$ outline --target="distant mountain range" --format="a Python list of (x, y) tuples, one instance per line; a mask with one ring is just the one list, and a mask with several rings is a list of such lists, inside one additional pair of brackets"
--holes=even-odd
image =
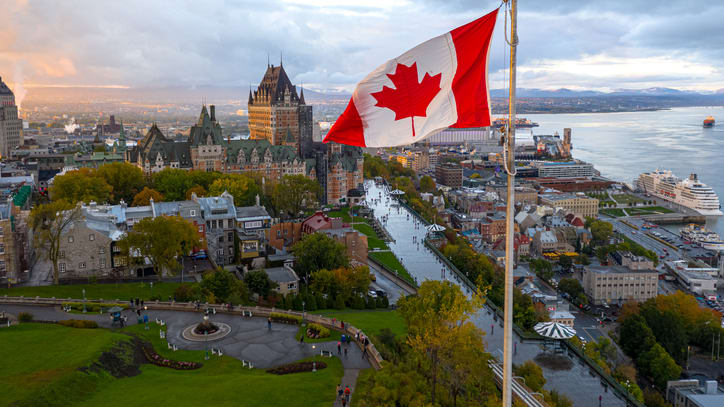
[[(654, 87), (645, 89), (622, 89), (611, 92), (604, 92), (589, 90), (574, 90), (563, 88), (552, 90), (547, 90), (531, 88), (516, 88), (516, 97), (538, 98), (573, 97), (588, 97), (611, 96), (615, 97), (626, 96), (652, 96), (683, 97), (692, 96), (697, 97), (701, 96), (724, 95), (724, 89), (720, 89), (715, 91), (703, 92), (689, 91), (663, 87)], [(504, 98), (508, 96), (508, 89), (493, 89), (491, 92), (491, 97), (500, 97)]]

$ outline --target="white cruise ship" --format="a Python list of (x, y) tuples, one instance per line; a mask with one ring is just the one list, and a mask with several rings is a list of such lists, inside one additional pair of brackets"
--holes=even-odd
[(681, 179), (677, 177), (669, 170), (658, 170), (641, 174), (637, 180), (638, 188), (647, 193), (682, 206), (693, 209), (705, 216), (719, 216), (724, 215), (721, 210), (719, 198), (712, 188), (699, 181), (696, 174), (691, 174), (688, 179)]
[(680, 230), (680, 234), (683, 239), (688, 240), (708, 250), (720, 251), (724, 250), (724, 243), (718, 234), (702, 226), (694, 224), (690, 224)]

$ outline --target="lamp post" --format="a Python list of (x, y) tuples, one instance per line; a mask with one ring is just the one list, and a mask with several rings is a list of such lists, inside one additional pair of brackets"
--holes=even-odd
[(150, 282), (150, 287), (151, 297), (153, 297), (153, 282)]
[[(208, 330), (205, 330), (204, 334), (205, 342), (204, 340), (205, 346), (205, 360), (207, 360), (209, 359), (208, 348)], [(204, 321), (206, 322), (208, 321), (208, 317), (206, 314), (204, 317)]]
[(83, 299), (83, 308), (82, 312), (85, 313), (86, 313), (86, 302), (85, 289), (82, 289)]
[(148, 322), (147, 307), (148, 306), (144, 306), (144, 316), (145, 330), (149, 330)]
[[(317, 371), (316, 366), (316, 361), (313, 361), (313, 367), (312, 372), (316, 372)], [(316, 345), (312, 345), (313, 352), (314, 354), (314, 349), (316, 349)]]

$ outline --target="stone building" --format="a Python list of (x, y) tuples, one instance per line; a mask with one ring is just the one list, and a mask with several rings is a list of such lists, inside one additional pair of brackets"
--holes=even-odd
[(444, 164), (442, 165), (437, 165), (435, 168), (436, 183), (447, 186), (453, 188), (459, 188), (462, 186), (463, 172), (461, 165), (451, 164)]
[(191, 127), (188, 142), (192, 166), (193, 170), (210, 171), (216, 171), (220, 172), (225, 170), (225, 159), (227, 144), (223, 139), (221, 126), (216, 119), (214, 105), (210, 105), (208, 112), (204, 104), (197, 123)]
[(273, 145), (285, 145), (292, 146), (296, 150), (301, 151), (301, 140), (311, 141), (312, 135), (312, 107), (305, 104), (303, 90), (298, 95), (296, 88), (289, 79), (281, 63), (279, 66), (269, 65), (261, 82), (255, 92), (250, 91), (248, 100), (249, 126), (250, 135), (252, 139), (263, 139), (269, 141)]
[(595, 305), (600, 305), (604, 302), (622, 304), (628, 300), (642, 302), (657, 296), (658, 288), (658, 274), (656, 270), (644, 271), (635, 271), (619, 266), (599, 266), (591, 265), (585, 267), (583, 274), (583, 287), (585, 292)]
[(134, 164), (143, 170), (147, 174), (155, 173), (167, 168), (172, 168), (191, 169), (193, 165), (190, 154), (190, 146), (189, 142), (176, 142), (166, 137), (161, 131), (155, 123), (154, 123), (147, 133), (143, 140), (139, 141), (137, 145), (125, 152), (125, 160)]
[(0, 77), (0, 155), (2, 158), (9, 157), (12, 150), (17, 147), (23, 144), (23, 128), (22, 119), (18, 119), (18, 108), (15, 104), (15, 99), (14, 94)]
[(65, 233), (61, 236), (58, 266), (60, 278), (92, 276), (105, 276), (110, 274), (113, 266), (111, 255), (111, 246), (113, 239), (103, 230), (96, 229), (97, 225), (84, 219), (80, 219), (72, 223)]
[(206, 221), (206, 240), (210, 256), (217, 265), (221, 266), (234, 263), (235, 254), (236, 210), (234, 203), (233, 196), (225, 191), (220, 197), (197, 197), (192, 193), (192, 200), (199, 204), (201, 212), (201, 217)]
[(310, 178), (316, 178), (316, 170), (314, 162), (302, 159), (293, 147), (281, 145), (273, 145), (267, 140), (233, 140), (228, 151), (228, 172), (253, 172), (258, 173), (271, 180), (279, 180), (285, 175), (304, 175)]
[(599, 204), (598, 199), (588, 197), (582, 194), (570, 194), (564, 193), (560, 194), (549, 193), (539, 195), (539, 203), (542, 205), (546, 205), (555, 208), (560, 207), (579, 216), (596, 218), (598, 216)]

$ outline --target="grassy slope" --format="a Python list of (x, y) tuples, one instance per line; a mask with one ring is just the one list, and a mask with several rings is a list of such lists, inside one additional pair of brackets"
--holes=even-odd
[(410, 282), (414, 281), (409, 273), (392, 252), (369, 252), (369, 256), (372, 257), (379, 262), (386, 265), (390, 270), (396, 271)]
[(85, 366), (100, 355), (103, 350), (111, 347), (113, 343), (119, 340), (128, 340), (127, 336), (100, 329), (80, 329), (68, 328), (57, 325), (37, 324), (22, 324), (8, 328), (0, 329), (0, 377), (0, 381), (3, 394), (0, 398), (0, 405), (7, 405), (30, 396), (40, 389), (62, 381), (75, 381), (74, 374), (78, 367)]
[(321, 406), (331, 405), (334, 399), (334, 389), (344, 372), (338, 358), (314, 358), (328, 363), (328, 368), (315, 372), (279, 376), (268, 374), (262, 370), (245, 368), (239, 360), (226, 356), (220, 358), (213, 355), (209, 361), (203, 360), (203, 351), (170, 351), (158, 334), (159, 326), (152, 323), (150, 331), (145, 331), (141, 325), (133, 325), (117, 332), (129, 332), (137, 334), (152, 342), (156, 351), (163, 356), (176, 360), (201, 362), (205, 365), (196, 371), (180, 371), (148, 365), (142, 365), (142, 375), (115, 380), (108, 375), (89, 375), (76, 371), (78, 367), (87, 365), (118, 340), (127, 340), (128, 336), (101, 329), (91, 330), (67, 328), (54, 325), (27, 324), (0, 330), (0, 380), (3, 390), (0, 407), (27, 396), (43, 385), (45, 405), (53, 405), (47, 400), (58, 401), (54, 405), (109, 406), (124, 406), (145, 404), (187, 406), (204, 405), (233, 406), (243, 402), (243, 406), (288, 406), (292, 405)]
[(399, 312), (393, 311), (381, 310), (379, 311), (325, 311), (319, 312), (324, 316), (336, 318), (339, 320), (347, 321), (356, 327), (361, 329), (369, 335), (378, 334), (384, 328), (388, 328), (396, 335), (406, 335), (406, 329), (404, 321)]
[(139, 282), (131, 283), (105, 284), (87, 284), (71, 285), (26, 287), (0, 288), (0, 295), (33, 297), (38, 296), (43, 297), (70, 298), (79, 299), (83, 298), (82, 290), (85, 289), (87, 299), (98, 299), (113, 300), (118, 299), (123, 302), (127, 301), (131, 298), (141, 298), (148, 301), (152, 295), (160, 295), (163, 300), (168, 298), (180, 284), (171, 282), (154, 282), (152, 291), (149, 283)]

